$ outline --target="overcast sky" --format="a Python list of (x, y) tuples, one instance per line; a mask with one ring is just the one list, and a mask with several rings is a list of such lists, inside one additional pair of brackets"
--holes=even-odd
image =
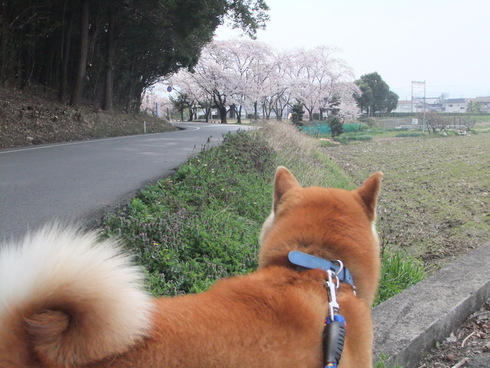
[[(270, 8), (270, 20), (265, 31), (259, 31), (257, 39), (278, 49), (311, 48), (320, 45), (333, 45), (341, 48), (343, 58), (354, 70), (357, 79), (364, 74), (377, 71), (401, 100), (411, 99), (411, 81), (426, 81), (426, 97), (435, 97), (447, 92), (450, 98), (490, 96), (490, 0), (484, 0), (328, 0), (265, 0)], [(239, 37), (237, 32), (221, 26), (217, 31), (217, 39), (227, 39)]]

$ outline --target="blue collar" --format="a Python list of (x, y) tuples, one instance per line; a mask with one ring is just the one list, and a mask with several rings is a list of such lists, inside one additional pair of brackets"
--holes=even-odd
[[(309, 269), (321, 269), (325, 271), (331, 270), (336, 273), (338, 273), (340, 266), (334, 262), (323, 259), (309, 254), (298, 251), (292, 251), (288, 253), (288, 258), (291, 263), (298, 266)], [(344, 267), (341, 272), (337, 276), (341, 282), (345, 282), (349, 284), (354, 288), (355, 288), (353, 279), (352, 275), (348, 269)]]

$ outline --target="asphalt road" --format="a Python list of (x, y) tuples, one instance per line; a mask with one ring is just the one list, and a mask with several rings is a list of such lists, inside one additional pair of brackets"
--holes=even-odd
[(90, 226), (95, 225), (106, 212), (127, 201), (146, 184), (174, 173), (174, 169), (194, 154), (198, 153), (207, 142), (214, 145), (220, 142), (224, 133), (245, 128), (243, 126), (231, 125), (188, 123), (175, 124), (186, 129), (181, 131), (48, 145), (32, 146), (7, 150), (0, 150), (0, 240), (5, 239), (17, 238), (27, 231), (36, 229), (44, 224), (58, 220)]

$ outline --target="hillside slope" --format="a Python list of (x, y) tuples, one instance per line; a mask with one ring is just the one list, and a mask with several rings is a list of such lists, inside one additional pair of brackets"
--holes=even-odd
[(0, 87), (0, 149), (31, 145), (36, 144), (52, 143), (117, 136), (139, 134), (144, 132), (144, 122), (146, 122), (146, 131), (150, 133), (176, 130), (173, 126), (166, 121), (143, 114), (130, 114), (118, 111), (111, 113), (89, 106), (82, 106), (75, 108), (59, 103), (56, 99), (44, 93), (37, 91), (22, 91)]

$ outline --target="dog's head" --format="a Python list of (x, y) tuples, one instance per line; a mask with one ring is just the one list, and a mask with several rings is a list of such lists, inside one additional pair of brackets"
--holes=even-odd
[(279, 167), (276, 172), (274, 183), (273, 210), (263, 226), (260, 238), (261, 248), (259, 259), (259, 267), (266, 267), (272, 265), (290, 266), (288, 259), (288, 253), (293, 250), (297, 250), (330, 260), (341, 260), (353, 275), (361, 296), (366, 293), (363, 280), (367, 277), (373, 286), (367, 288), (367, 299), (373, 299), (379, 276), (379, 243), (374, 226), (377, 199), (381, 183), (382, 173), (378, 172), (369, 177), (363, 185), (352, 191), (340, 189), (312, 187), (302, 188), (291, 172), (283, 167)]

